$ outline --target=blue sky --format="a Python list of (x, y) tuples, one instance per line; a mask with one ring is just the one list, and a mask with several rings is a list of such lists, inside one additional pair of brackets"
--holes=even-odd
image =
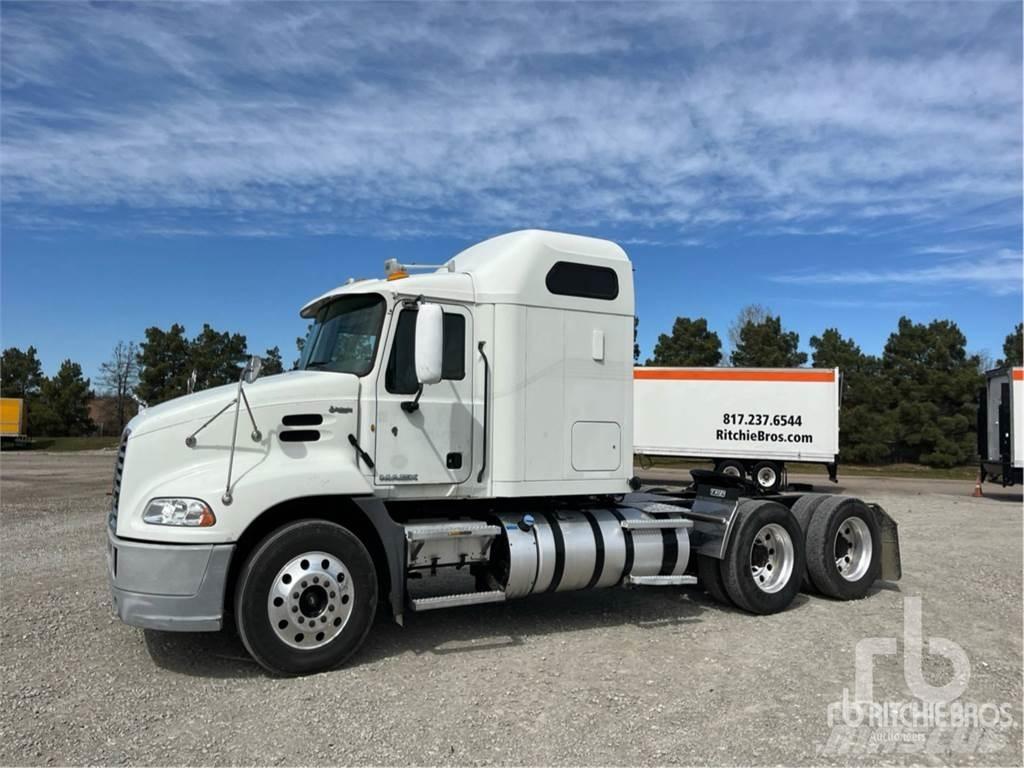
[(139, 340), (145, 327), (180, 322), (193, 334), (205, 323), (246, 334), (254, 351), (278, 344), (291, 360), (302, 302), (351, 276), (380, 275), (385, 257), (435, 262), (488, 235), (528, 226), (595, 234), (619, 241), (634, 258), (643, 355), (677, 315), (705, 316), (721, 337), (746, 303), (766, 304), (806, 341), (831, 325), (878, 353), (902, 313), (918, 321), (949, 317), (964, 329), (970, 349), (999, 357), (1003, 337), (1022, 316), (1022, 24), (1020, 3), (879, 3), (529, 4), (83, 3), (3, 2), (2, 13), (2, 344), (37, 347), (48, 373), (69, 356), (93, 376), (117, 339)]

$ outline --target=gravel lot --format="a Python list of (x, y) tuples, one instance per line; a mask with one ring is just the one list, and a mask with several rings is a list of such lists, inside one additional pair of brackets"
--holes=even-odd
[[(716, 606), (696, 590), (660, 589), (571, 593), (410, 617), (404, 630), (381, 618), (359, 655), (344, 669), (303, 679), (273, 679), (250, 661), (233, 633), (182, 635), (138, 631), (111, 618), (104, 563), (104, 519), (113, 453), (2, 455), (2, 649), (3, 705), (0, 709), (0, 764), (314, 764), (748, 764), (897, 763), (1015, 765), (1021, 763), (1022, 635), (1022, 519), (1020, 494), (987, 490), (987, 498), (970, 499), (971, 483), (850, 478), (839, 487), (882, 505), (900, 522), (905, 579), (853, 604), (803, 596), (784, 614), (756, 618)], [(854, 645), (869, 637), (903, 637), (903, 596), (923, 598), (924, 677), (935, 686), (948, 682), (951, 665), (926, 651), (928, 638), (941, 637), (959, 643), (970, 659), (970, 679), (962, 701), (1011, 704), (1012, 728), (967, 733), (957, 752), (947, 730), (907, 754), (840, 752), (827, 719), (827, 707), (854, 686)], [(911, 701), (901, 656), (877, 658), (874, 675), (875, 701)], [(648, 479), (657, 485), (679, 480), (679, 475), (654, 469)], [(819, 490), (839, 490), (814, 476)]]

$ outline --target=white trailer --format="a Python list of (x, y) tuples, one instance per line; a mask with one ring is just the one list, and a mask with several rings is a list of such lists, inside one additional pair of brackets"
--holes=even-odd
[[(749, 496), (738, 478), (695, 470), (696, 488), (680, 493), (642, 493), (633, 472), (633, 269), (623, 249), (607, 240), (526, 230), (494, 238), (463, 251), (428, 273), (415, 275), (392, 261), (381, 279), (348, 282), (309, 302), (299, 314), (312, 323), (298, 370), (259, 379), (259, 358), (252, 359), (236, 384), (198, 392), (148, 408), (127, 424), (118, 454), (108, 521), (108, 571), (115, 611), (128, 624), (159, 630), (215, 631), (231, 620), (254, 660), (280, 674), (305, 674), (341, 664), (358, 649), (370, 629), (380, 601), (399, 624), (411, 613), (592, 588), (700, 585), (716, 599), (759, 615), (785, 610), (807, 579), (822, 594), (843, 600), (864, 597), (875, 580), (901, 577), (896, 523), (880, 508), (847, 496), (807, 495)], [(456, 591), (440, 573), (470, 582)]]
[(717, 472), (752, 478), (763, 492), (775, 492), (785, 485), (786, 462), (822, 463), (827, 468), (830, 479), (835, 483), (839, 449), (839, 412), (841, 400), (841, 378), (839, 369), (764, 368), (639, 367), (634, 370), (634, 451), (642, 459), (660, 456), (682, 457), (713, 461)]
[(979, 396), (978, 425), (978, 451), (981, 458), (980, 475), (981, 483), (987, 479), (1005, 486), (1024, 483), (1024, 403), (1024, 367), (1003, 367), (985, 372), (985, 385)]

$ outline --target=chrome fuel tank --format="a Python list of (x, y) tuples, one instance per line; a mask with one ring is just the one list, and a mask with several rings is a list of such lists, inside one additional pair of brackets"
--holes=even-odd
[(659, 528), (659, 518), (632, 507), (616, 506), (599, 508), (543, 510), (525, 514), (507, 512), (496, 515), (505, 533), (494, 541), (491, 553), (491, 579), (495, 586), (504, 589), (507, 599), (545, 592), (568, 591), (618, 585), (628, 576), (683, 575), (689, 560), (689, 537), (686, 527)]

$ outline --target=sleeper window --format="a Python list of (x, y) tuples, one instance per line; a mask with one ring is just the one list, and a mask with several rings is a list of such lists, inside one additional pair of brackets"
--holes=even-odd
[(618, 280), (616, 272), (608, 267), (561, 261), (554, 264), (546, 276), (546, 286), (551, 293), (560, 295), (607, 300), (614, 300), (618, 295)]

